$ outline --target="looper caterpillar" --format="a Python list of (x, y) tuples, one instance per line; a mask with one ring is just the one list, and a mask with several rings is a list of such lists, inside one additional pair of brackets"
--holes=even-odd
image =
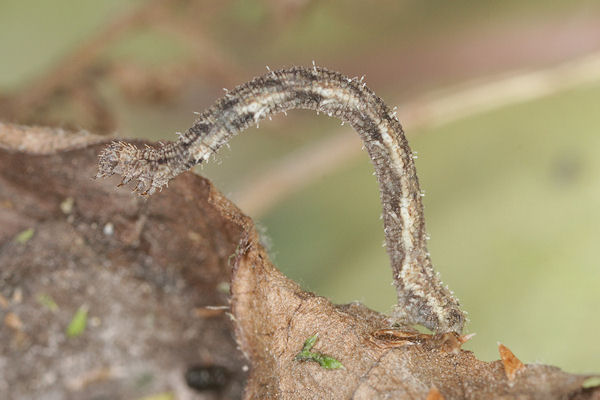
[(205, 161), (234, 135), (251, 125), (274, 114), (297, 108), (314, 110), (334, 116), (351, 125), (361, 137), (374, 166), (380, 189), (387, 250), (390, 257), (398, 297), (397, 316), (405, 322), (421, 324), (436, 332), (461, 332), (465, 321), (465, 316), (452, 294), (442, 283), (434, 271), (426, 245), (427, 238), (421, 196), (412, 153), (394, 112), (359, 79), (350, 79), (339, 73), (314, 66), (310, 68), (297, 67), (269, 72), (228, 92), (212, 106), (199, 115), (194, 124), (175, 141), (141, 149), (123, 142), (113, 142), (100, 155), (98, 177), (120, 174), (123, 178), (122, 183), (135, 182), (134, 190), (144, 195), (150, 195), (167, 184), (169, 180), (199, 163)]

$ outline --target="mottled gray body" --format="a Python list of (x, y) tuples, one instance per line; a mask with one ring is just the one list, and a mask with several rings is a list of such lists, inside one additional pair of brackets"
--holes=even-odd
[(124, 183), (137, 180), (135, 190), (144, 194), (151, 194), (166, 185), (171, 178), (206, 160), (235, 134), (271, 115), (293, 109), (311, 109), (336, 117), (349, 124), (359, 133), (372, 160), (380, 187), (386, 243), (391, 262), (398, 297), (397, 316), (405, 322), (420, 324), (436, 332), (461, 332), (466, 319), (457, 301), (442, 283), (433, 269), (427, 249), (422, 201), (412, 153), (399, 122), (389, 108), (360, 80), (348, 78), (338, 73), (317, 67), (307, 68), (296, 67), (289, 69), (272, 71), (232, 90), (199, 116), (194, 125), (175, 142), (166, 143), (154, 148), (139, 149), (129, 144), (115, 142), (102, 152), (99, 163), (99, 176), (122, 174)]

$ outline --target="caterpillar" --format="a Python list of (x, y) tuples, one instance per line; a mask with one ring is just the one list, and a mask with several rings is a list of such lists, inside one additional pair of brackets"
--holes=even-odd
[(199, 115), (194, 124), (175, 141), (142, 148), (120, 141), (108, 145), (100, 154), (98, 178), (118, 174), (122, 176), (122, 185), (133, 181), (134, 191), (144, 195), (150, 195), (165, 186), (172, 178), (198, 164), (206, 161), (234, 135), (272, 115), (294, 109), (308, 109), (334, 116), (349, 124), (360, 136), (373, 164), (379, 185), (387, 252), (390, 258), (398, 300), (394, 313), (396, 318), (405, 323), (422, 325), (436, 332), (461, 332), (466, 319), (458, 301), (439, 278), (432, 265), (426, 243), (427, 239), (421, 194), (412, 152), (396, 115), (364, 82), (364, 78), (349, 78), (341, 74), (313, 64), (312, 68), (298, 67), (271, 71), (235, 88)]

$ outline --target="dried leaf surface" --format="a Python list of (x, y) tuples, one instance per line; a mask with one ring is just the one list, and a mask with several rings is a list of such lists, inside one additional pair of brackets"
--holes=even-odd
[[(132, 196), (127, 190), (113, 190), (116, 180), (91, 181), (101, 143), (93, 136), (86, 145), (79, 136), (73, 136), (74, 146), (54, 146), (55, 150), (31, 151), (33, 142), (38, 149), (53, 148), (44, 140), (55, 140), (48, 130), (19, 151), (7, 149), (20, 140), (10, 136), (12, 131), (30, 131), (26, 128), (0, 125), (0, 236), (0, 294), (8, 305), (0, 309), (2, 320), (11, 312), (22, 322), (22, 330), (0, 329), (0, 393), (11, 393), (12, 398), (30, 398), (50, 393), (63, 398), (128, 398), (172, 393), (174, 398), (234, 398), (240, 395), (245, 362), (251, 367), (244, 393), (244, 398), (325, 399), (424, 399), (429, 397), (449, 399), (599, 399), (600, 388), (581, 389), (586, 376), (568, 374), (552, 366), (524, 365), (510, 382), (503, 361), (484, 362), (460, 348), (462, 338), (443, 335), (425, 336), (407, 327), (391, 328), (388, 318), (359, 304), (337, 305), (304, 290), (280, 273), (270, 261), (252, 222), (204, 179), (187, 172), (177, 178), (162, 192), (146, 200)], [(225, 388), (208, 395), (192, 393), (182, 380), (187, 365), (200, 362), (224, 365), (232, 375)], [(327, 369), (317, 363), (295, 359), (310, 336), (319, 335), (311, 350), (339, 361), (345, 368)], [(89, 311), (87, 328), (80, 337), (68, 338), (63, 331), (76, 309), (85, 303)], [(224, 314), (208, 306), (228, 305), (227, 296), (219, 290), (230, 281), (232, 325)], [(36, 233), (25, 243), (14, 242), (15, 235), (32, 227)], [(41, 293), (55, 301), (58, 311), (35, 300)], [(153, 376), (148, 387), (135, 387), (146, 372)], [(236, 349), (231, 329), (247, 361)], [(233, 270), (228, 269), (229, 256), (233, 254)]]
[[(525, 365), (513, 382), (507, 379), (502, 361), (484, 362), (477, 359), (471, 352), (462, 350), (454, 351), (454, 346), (448, 347), (439, 335), (422, 338), (411, 345), (386, 347), (378, 346), (372, 339), (372, 334), (390, 325), (386, 317), (374, 312), (359, 304), (340, 306), (333, 305), (324, 298), (306, 292), (284, 276), (271, 264), (254, 231), (250, 231), (244, 240), (235, 261), (232, 285), (232, 304), (237, 337), (242, 349), (252, 361), (253, 369), (246, 389), (248, 398), (272, 398), (276, 397), (312, 399), (377, 399), (381, 398), (408, 399), (426, 399), (434, 386), (445, 399), (562, 399), (580, 395), (585, 376), (568, 374), (555, 367), (540, 365)], [(307, 338), (315, 334), (319, 334), (318, 350), (339, 360), (346, 369), (332, 370), (325, 369), (314, 363), (297, 362), (294, 358)]]
[[(127, 190), (115, 191), (115, 181), (95, 181), (97, 155), (106, 139), (41, 128), (29, 128), (0, 124), (0, 295), (3, 300), (0, 309), (0, 399), (135, 399), (169, 392), (176, 399), (241, 398), (246, 373), (241, 370), (248, 363), (237, 349), (229, 317), (223, 311), (207, 316), (194, 310), (228, 305), (229, 257), (235, 250), (241, 231), (239, 226), (223, 218), (220, 210), (208, 202), (213, 188), (205, 179), (188, 173), (170, 186), (170, 190), (146, 200), (132, 196)], [(185, 382), (186, 370), (193, 366), (206, 366), (219, 373), (221, 388), (195, 392)], [(85, 327), (69, 337), (69, 325), (82, 305), (87, 311)], [(14, 240), (20, 233), (33, 228), (34, 234), (26, 241)]]

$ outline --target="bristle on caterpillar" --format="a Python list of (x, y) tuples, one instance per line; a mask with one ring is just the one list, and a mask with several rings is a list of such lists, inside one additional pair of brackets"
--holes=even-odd
[(168, 162), (161, 154), (160, 150), (147, 146), (141, 150), (132, 144), (120, 141), (114, 141), (109, 145), (100, 153), (99, 158), (97, 178), (106, 177), (116, 174), (122, 177), (121, 183), (117, 186), (122, 186), (134, 181), (133, 191), (144, 196), (152, 194), (167, 184), (169, 180), (174, 178), (173, 169), (169, 167)]

